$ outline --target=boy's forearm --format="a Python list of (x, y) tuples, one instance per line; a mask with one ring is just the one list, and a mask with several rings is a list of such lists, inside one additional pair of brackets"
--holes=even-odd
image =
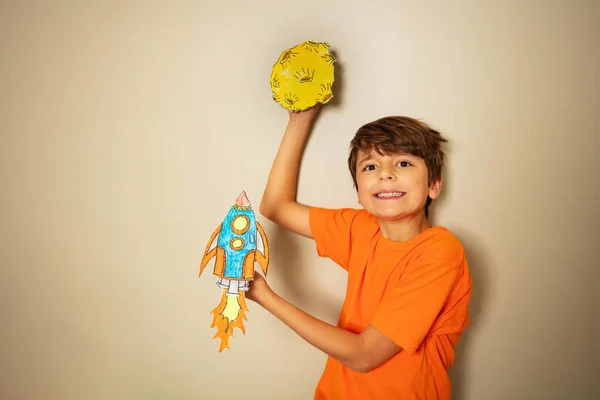
[(306, 313), (288, 302), (276, 294), (271, 292), (266, 298), (260, 301), (260, 304), (283, 322), (309, 343), (337, 360), (348, 367), (354, 370), (359, 371), (363, 370), (361, 362), (361, 351), (363, 347), (363, 341), (361, 335), (353, 333), (329, 324), (314, 317)]
[(296, 120), (290, 119), (287, 126), (280, 146), (272, 166), (260, 206), (261, 213), (270, 219), (280, 206), (288, 202), (292, 202), (296, 200), (297, 183), (299, 170), (300, 161), (304, 150), (311, 126), (311, 121), (306, 119)]

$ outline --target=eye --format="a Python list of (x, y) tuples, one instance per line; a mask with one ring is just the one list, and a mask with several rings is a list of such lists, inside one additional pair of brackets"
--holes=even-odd
[(363, 167), (362, 171), (370, 171), (375, 169), (375, 165), (371, 164), (369, 164), (364, 167)]
[(406, 161), (400, 161), (397, 165), (401, 167), (407, 167), (411, 166), (410, 162)]

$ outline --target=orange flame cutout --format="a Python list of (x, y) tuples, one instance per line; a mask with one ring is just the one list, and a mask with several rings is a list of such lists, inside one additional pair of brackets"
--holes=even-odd
[[(229, 340), (233, 335), (234, 328), (239, 328), (245, 335), (245, 328), (242, 321), (247, 319), (245, 313), (249, 311), (246, 304), (244, 291), (240, 291), (240, 296), (227, 296), (226, 293), (227, 289), (223, 289), (221, 300), (220, 302), (211, 312), (214, 316), (211, 328), (217, 326), (217, 331), (212, 339), (219, 339), (220, 343), (219, 352), (226, 348), (229, 349)], [(233, 312), (235, 317), (230, 320), (228, 316)], [(232, 311), (231, 307), (235, 307)]]

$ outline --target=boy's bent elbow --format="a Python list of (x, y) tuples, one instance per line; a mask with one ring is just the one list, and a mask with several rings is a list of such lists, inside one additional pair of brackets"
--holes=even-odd
[(352, 367), (348, 367), (352, 369), (356, 372), (361, 373), (368, 373), (378, 367), (379, 366), (372, 363), (367, 360), (361, 359), (363, 360), (360, 360), (356, 361)]
[(277, 214), (280, 209), (285, 202), (278, 199), (274, 199), (270, 197), (263, 197), (259, 206), (259, 212), (266, 218), (272, 221), (272, 222), (276, 222)]
[(367, 352), (364, 346), (364, 342), (361, 342), (361, 344), (351, 348), (351, 351), (345, 355), (344, 359), (338, 360), (341, 362), (348, 368), (358, 373), (367, 373), (371, 371), (377, 367), (374, 363), (370, 356), (369, 352)]
[(370, 372), (372, 369), (360, 364), (354, 364), (350, 365), (345, 365), (353, 371), (362, 374)]
[[(387, 340), (371, 340), (369, 344), (365, 345), (364, 341), (360, 349), (351, 356), (348, 363), (345, 363), (347, 367), (359, 373), (368, 373), (376, 369), (387, 362), (399, 352), (403, 349), (402, 348), (390, 340), (386, 339)], [(372, 337), (374, 332), (371, 326), (367, 335)]]
[(375, 365), (372, 361), (371, 363), (367, 358), (362, 355), (357, 355), (353, 360), (349, 360), (343, 363), (344, 365), (355, 372), (360, 373), (367, 373), (373, 370), (379, 366)]
[(272, 221), (273, 220), (272, 207), (269, 207), (267, 203), (263, 201), (262, 200), (259, 206), (259, 210), (260, 214), (264, 216), (266, 218)]
[(280, 222), (278, 216), (280, 208), (281, 210), (281, 205), (276, 203), (270, 202), (261, 201), (259, 208), (259, 213), (269, 220), (275, 223), (279, 224)]

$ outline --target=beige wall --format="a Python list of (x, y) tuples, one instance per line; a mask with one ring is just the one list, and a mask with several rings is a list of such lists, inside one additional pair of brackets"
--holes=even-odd
[[(321, 206), (358, 206), (345, 163), (348, 143), (358, 125), (388, 114), (404, 114), (424, 119), (451, 138), (444, 196), (435, 207), (435, 222), (453, 229), (467, 249), (475, 286), (471, 309), (473, 324), (461, 343), (452, 373), (456, 399), (591, 399), (598, 390), (598, 273), (598, 240), (593, 236), (598, 220), (597, 157), (599, 135), (600, 8), (597, 1), (460, 1), (450, 2), (396, 1), (120, 2), (2, 2), (0, 8), (1, 251), (0, 312), (1, 324), (0, 399), (310, 399), (326, 357), (252, 302), (245, 336), (236, 333), (231, 351), (217, 354), (209, 311), (217, 304), (219, 293), (210, 272), (198, 278), (198, 265), (207, 240), (242, 189), (258, 209), (267, 175), (286, 122), (286, 112), (272, 101), (268, 81), (272, 65), (282, 50), (304, 40), (328, 41), (339, 60), (336, 104), (325, 107), (307, 150), (300, 183), (300, 201)], [(343, 299), (345, 276), (331, 261), (317, 258), (312, 242), (285, 233), (257, 214), (269, 237), (273, 254), (268, 281), (281, 295), (316, 316), (334, 324)]]

